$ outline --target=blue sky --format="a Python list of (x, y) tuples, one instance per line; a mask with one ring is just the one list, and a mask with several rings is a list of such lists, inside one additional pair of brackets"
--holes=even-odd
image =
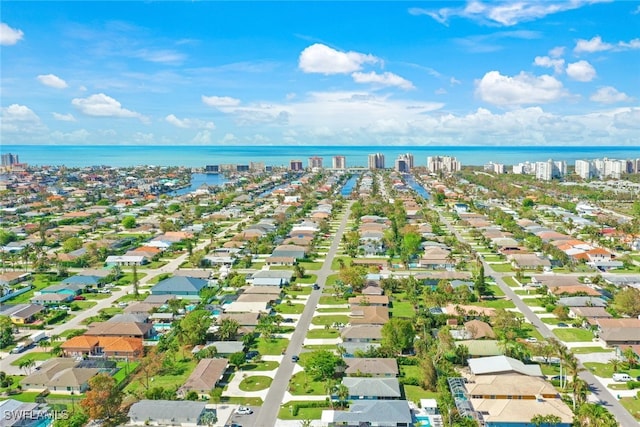
[(511, 1), (285, 2), (25, 2), (3, 1), (0, 19), (0, 72), (1, 142), (7, 144), (327, 145), (640, 145), (640, 1), (516, 0)]

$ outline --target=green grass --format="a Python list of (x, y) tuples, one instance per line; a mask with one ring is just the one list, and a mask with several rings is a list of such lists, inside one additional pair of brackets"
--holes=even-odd
[(323, 344), (319, 345), (304, 345), (303, 348), (309, 350), (328, 350), (334, 352), (337, 350), (337, 344)]
[(620, 399), (620, 403), (638, 420), (640, 420), (640, 402), (637, 398), (631, 397), (624, 397)]
[(317, 325), (331, 325), (335, 323), (340, 323), (347, 324), (350, 318), (346, 315), (323, 315), (321, 316), (315, 316), (312, 320), (312, 324)]
[(304, 371), (299, 372), (291, 377), (289, 385), (289, 389), (292, 395), (326, 395), (324, 384), (321, 382), (316, 382), (311, 380)]
[(73, 306), (73, 305), (77, 306), (80, 310), (85, 310), (97, 305), (97, 302), (93, 301), (79, 300), (75, 301), (74, 301), (69, 305)]
[(303, 304), (279, 304), (275, 306), (275, 310), (279, 313), (286, 314), (300, 314), (304, 311), (305, 305)]
[(492, 308), (497, 309), (501, 308), (505, 309), (510, 308), (515, 308), (515, 304), (512, 301), (504, 299), (496, 299), (492, 300), (481, 301), (474, 304), (478, 306)]
[(237, 397), (222, 397), (221, 403), (227, 403), (236, 405), (251, 406), (260, 406), (263, 404), (263, 400), (258, 397)]
[(339, 331), (335, 329), (310, 329), (307, 333), (306, 337), (310, 339), (330, 339), (339, 337)]
[(13, 399), (17, 400), (21, 402), (31, 403), (35, 403), (36, 397), (41, 393), (37, 392), (22, 392), (22, 393), (11, 395), (10, 398)]
[(520, 286), (518, 285), (513, 277), (503, 277), (504, 282), (510, 287), (519, 288)]
[(281, 355), (283, 350), (288, 346), (289, 340), (284, 338), (266, 339), (262, 337), (258, 339), (257, 347), (257, 351), (262, 355)]
[(571, 350), (575, 354), (580, 354), (601, 353), (613, 353), (613, 349), (608, 349), (601, 347), (596, 346), (592, 347), (576, 347)]
[(305, 274), (303, 278), (293, 278), (295, 279), (295, 283), (302, 284), (311, 284), (316, 282), (317, 280), (317, 275), (313, 274)]
[(511, 273), (514, 271), (509, 263), (499, 263), (497, 264), (491, 264), (490, 267), (496, 272), (507, 273)]
[(343, 308), (337, 307), (335, 308), (318, 308), (317, 307), (316, 312), (321, 313), (340, 313), (349, 312), (352, 310), (349, 308)]
[(279, 363), (275, 361), (261, 361), (259, 362), (250, 362), (244, 365), (243, 366), (243, 371), (270, 371), (279, 367)]
[[(174, 374), (166, 375), (153, 375), (153, 383), (150, 383), (150, 387), (162, 387), (166, 389), (176, 389), (184, 384), (184, 383), (194, 369), (197, 363), (196, 359), (181, 359), (176, 361), (176, 369)], [(125, 392), (134, 392), (140, 389), (144, 391), (144, 375), (141, 375), (129, 383), (125, 388)]]
[(504, 261), (504, 257), (502, 257), (498, 255), (484, 255), (483, 257), (485, 261), (490, 262), (500, 262)]
[[(606, 363), (588, 362), (584, 363), (585, 368), (589, 369), (594, 375), (605, 378), (611, 378), (614, 372), (611, 364)], [(632, 369), (624, 369), (624, 366), (619, 366), (616, 372), (621, 373), (627, 373), (633, 378), (640, 376), (640, 368)]]
[[(331, 408), (329, 404), (323, 407), (313, 408), (300, 408), (296, 417), (292, 416), (291, 408), (296, 401), (291, 401), (281, 406), (278, 415), (278, 419), (287, 420), (317, 420), (321, 419), (322, 410), (326, 410)], [(317, 399), (320, 401), (323, 399)], [(303, 402), (297, 402), (300, 403), (305, 403)]]
[(587, 330), (576, 328), (560, 328), (558, 329), (554, 329), (553, 332), (560, 340), (568, 342), (589, 342), (593, 340), (594, 336), (592, 332)]
[(285, 295), (289, 295), (295, 298), (296, 296), (301, 295), (307, 295), (311, 294), (312, 290), (312, 287), (306, 286), (291, 286), (284, 289), (284, 293)]
[(504, 293), (498, 285), (491, 285), (490, 284), (489, 289), (494, 296), (498, 297), (506, 295)]
[(113, 377), (116, 381), (119, 384), (129, 376), (136, 368), (139, 364), (139, 362), (129, 362), (128, 364), (125, 362), (118, 362), (116, 367), (120, 368), (119, 370)]
[(243, 379), (239, 385), (239, 389), (243, 391), (248, 392), (263, 390), (269, 388), (272, 382), (272, 378), (267, 376), (257, 376), (249, 376)]
[(299, 265), (305, 269), (306, 271), (313, 270), (319, 270), (322, 268), (323, 264), (322, 262), (310, 262), (302, 261), (304, 262), (299, 262)]
[(51, 353), (47, 351), (48, 352), (32, 352), (28, 354), (26, 354), (15, 360), (10, 364), (13, 366), (19, 366), (22, 362), (26, 360), (31, 359), (35, 361), (44, 361), (49, 359), (53, 357)]
[(432, 398), (434, 399), (438, 397), (438, 393), (426, 390), (419, 386), (404, 385), (404, 389), (407, 401), (413, 401), (416, 405), (420, 403), (420, 399), (427, 399)]
[(415, 312), (411, 303), (404, 301), (393, 301), (389, 310), (391, 317), (398, 317), (411, 318), (415, 317)]
[(72, 329), (66, 330), (60, 334), (61, 337), (66, 338), (70, 335), (74, 333), (80, 332), (84, 332), (88, 329), (84, 328), (81, 328), (77, 329)]
[(339, 270), (340, 266), (339, 258), (340, 260), (341, 258), (345, 265), (349, 265), (350, 261), (350, 258), (345, 256), (337, 256), (332, 260), (331, 269), (334, 270)]
[(322, 295), (319, 300), (319, 304), (326, 305), (336, 305), (347, 304), (348, 300), (347, 299), (334, 297), (335, 296)]
[(552, 318), (543, 317), (545, 318), (541, 318), (542, 322), (546, 324), (552, 325), (556, 325), (561, 322), (564, 323), (569, 323), (566, 321), (562, 321), (559, 319), (554, 317)]

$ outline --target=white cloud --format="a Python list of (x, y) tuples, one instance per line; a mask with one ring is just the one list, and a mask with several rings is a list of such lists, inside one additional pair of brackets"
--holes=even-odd
[(386, 86), (395, 86), (405, 90), (414, 89), (414, 85), (409, 81), (393, 73), (387, 72), (380, 74), (372, 71), (368, 73), (356, 72), (352, 73), (353, 80), (357, 83), (371, 83)]
[(56, 113), (58, 112), (53, 112), (52, 114), (55, 120), (62, 121), (71, 122), (75, 122), (76, 120), (74, 116), (70, 113), (66, 114)]
[(81, 129), (67, 133), (64, 133), (60, 131), (55, 131), (51, 133), (51, 137), (57, 140), (73, 142), (78, 142), (87, 140), (91, 134), (85, 129)]
[(565, 49), (565, 47), (560, 46), (554, 48), (549, 51), (549, 56), (551, 56), (553, 58), (558, 58), (564, 55)]
[(594, 79), (597, 75), (596, 71), (592, 65), (586, 61), (582, 60), (577, 62), (568, 64), (566, 70), (567, 75), (572, 79), (577, 81), (584, 82), (588, 82)]
[(552, 1), (523, 0), (517, 1), (505, 0), (486, 3), (476, 0), (472, 0), (462, 7), (449, 7), (436, 10), (417, 8), (408, 9), (411, 15), (427, 15), (442, 24), (447, 25), (451, 17), (461, 17), (492, 25), (512, 26), (522, 22), (532, 21), (553, 14), (582, 7), (582, 6), (596, 2), (592, 0)]
[(12, 104), (7, 107), (3, 107), (0, 111), (0, 128), (2, 132), (13, 133), (36, 133), (45, 129), (39, 116), (27, 106), (16, 104)]
[(452, 86), (461, 84), (461, 81), (457, 80), (455, 77), (451, 77), (449, 80), (450, 85)]
[(619, 92), (618, 90), (611, 86), (600, 87), (592, 96), (591, 94), (590, 100), (595, 102), (607, 104), (630, 101), (631, 99), (628, 95), (623, 92)]
[(183, 119), (180, 119), (173, 114), (171, 114), (165, 117), (165, 121), (177, 127), (183, 128), (208, 129), (212, 130), (216, 127), (213, 122), (196, 119), (191, 119), (187, 118)]
[(230, 133), (226, 133), (222, 139), (221, 142), (224, 144), (234, 143), (238, 141), (238, 139), (234, 134)]
[(500, 106), (513, 106), (554, 102), (567, 95), (562, 83), (552, 76), (546, 75), (536, 76), (523, 72), (513, 77), (502, 75), (497, 71), (490, 71), (484, 75), (482, 79), (476, 82), (476, 93), (483, 101)]
[(133, 56), (144, 60), (150, 62), (159, 63), (176, 64), (180, 63), (184, 61), (187, 56), (177, 51), (169, 50), (153, 50), (143, 49), (137, 51), (133, 53)]
[(225, 96), (221, 97), (217, 96), (204, 96), (204, 94), (201, 98), (203, 103), (209, 106), (217, 108), (232, 107), (238, 106), (241, 101), (237, 99), (230, 97)]
[(616, 44), (609, 43), (602, 40), (601, 36), (596, 36), (589, 40), (583, 39), (578, 40), (574, 49), (574, 53), (591, 53), (605, 51), (617, 51), (635, 49), (640, 49), (640, 38), (633, 39), (627, 42), (623, 41), (620, 41)]
[(37, 78), (39, 82), (46, 86), (59, 89), (63, 89), (68, 87), (68, 84), (64, 80), (57, 76), (53, 74), (48, 74), (44, 75), (38, 75)]
[(206, 145), (211, 143), (212, 141), (212, 135), (210, 130), (203, 130), (198, 132), (192, 140), (191, 143), (197, 145)]
[(614, 45), (607, 43), (603, 42), (601, 36), (595, 36), (590, 40), (580, 39), (578, 40), (574, 49), (574, 52), (578, 53), (583, 52), (587, 52), (591, 53), (596, 52), (610, 50), (614, 48)]
[(0, 45), (14, 45), (23, 38), (24, 34), (22, 30), (12, 28), (5, 23), (0, 23)]
[(321, 73), (326, 75), (335, 74), (346, 74), (361, 70), (363, 64), (374, 64), (382, 61), (371, 54), (364, 54), (352, 51), (346, 52), (342, 52), (322, 44), (316, 43), (304, 49), (301, 53), (299, 59), (299, 68), (306, 73)]
[(534, 65), (541, 66), (539, 67), (553, 68), (555, 73), (558, 74), (562, 73), (564, 69), (564, 65), (565, 61), (562, 59), (555, 59), (548, 56), (537, 56), (534, 60)]
[(139, 113), (123, 108), (120, 102), (109, 96), (102, 93), (98, 93), (85, 98), (75, 98), (71, 101), (72, 105), (85, 115), (97, 117), (109, 117), (132, 118), (138, 118), (144, 121), (145, 118)]

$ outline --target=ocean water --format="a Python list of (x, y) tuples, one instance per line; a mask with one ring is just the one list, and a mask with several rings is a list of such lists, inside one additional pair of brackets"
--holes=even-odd
[(267, 165), (276, 166), (288, 166), (291, 160), (301, 160), (306, 168), (310, 156), (323, 157), (323, 165), (331, 168), (331, 158), (336, 155), (345, 155), (347, 167), (366, 166), (369, 153), (383, 153), (385, 157), (385, 167), (392, 167), (399, 154), (410, 153), (414, 155), (415, 166), (424, 166), (428, 156), (441, 155), (455, 156), (464, 165), (481, 165), (491, 162), (511, 165), (526, 161), (563, 160), (571, 164), (578, 159), (610, 158), (621, 159), (640, 158), (640, 147), (621, 146), (617, 147), (585, 146), (564, 147), (560, 146), (529, 147), (517, 146), (513, 147), (499, 146), (360, 146), (151, 146), (39, 145), (1, 145), (0, 153), (10, 153), (19, 155), (20, 162), (35, 166), (58, 166), (77, 167), (105, 165), (118, 167), (142, 165), (199, 167), (218, 164), (249, 164), (249, 162), (263, 162)]

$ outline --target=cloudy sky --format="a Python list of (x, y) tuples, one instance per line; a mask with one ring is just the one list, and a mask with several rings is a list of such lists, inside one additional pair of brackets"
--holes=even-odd
[(499, 1), (293, 2), (3, 2), (0, 29), (0, 72), (1, 142), (7, 144), (351, 145), (640, 145), (640, 1), (534, 0)]

